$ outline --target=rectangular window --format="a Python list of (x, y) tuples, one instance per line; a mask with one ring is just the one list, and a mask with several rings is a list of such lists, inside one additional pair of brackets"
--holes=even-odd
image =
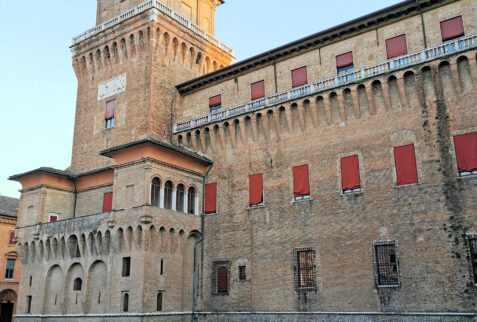
[(239, 281), (246, 281), (246, 266), (240, 266), (238, 267), (239, 271)]
[(389, 59), (407, 54), (407, 48), (406, 35), (402, 35), (389, 39), (387, 39), (386, 42), (387, 58)]
[(477, 284), (477, 236), (472, 236), (474, 237), (469, 238), (469, 242), (471, 257), (472, 270), (474, 283)]
[(298, 288), (315, 288), (314, 259), (314, 251), (311, 249), (295, 249), (296, 263), (296, 272), (295, 276), (296, 280), (296, 284)]
[(107, 192), (109, 193), (104, 193), (103, 198), (103, 213), (106, 212), (110, 212), (112, 209), (112, 201), (113, 193), (111, 192)]
[(126, 277), (130, 276), (130, 269), (131, 257), (123, 257), (122, 273), (122, 277)]
[(347, 52), (349, 53), (342, 54), (338, 56), (336, 56), (336, 63), (338, 75), (344, 74), (350, 72), (354, 70), (353, 60), (353, 56), (352, 52)]
[(263, 175), (261, 174), (257, 174), (249, 176), (249, 204), (250, 206), (254, 206), (263, 205)]
[(251, 85), (251, 99), (253, 100), (261, 98), (265, 96), (265, 94), (264, 81), (262, 80), (263, 81), (256, 82), (252, 84)]
[(205, 185), (205, 213), (208, 214), (212, 213), (216, 213), (216, 207), (217, 187), (217, 183), (211, 183)]
[(375, 259), (375, 267), (377, 276), (376, 281), (378, 286), (399, 286), (399, 281), (398, 262), (395, 241), (389, 242), (381, 242), (375, 243), (374, 247)]
[(221, 111), (222, 113), (221, 95), (217, 95), (213, 97), (210, 97), (209, 100), (209, 106), (210, 112), (212, 115), (212, 119), (220, 118), (222, 115)]
[(440, 22), (440, 26), (441, 30), (442, 40), (445, 41), (454, 39), (464, 35), (464, 31), (462, 17), (460, 16), (458, 17), (457, 17)]
[(341, 169), (342, 185), (342, 189), (343, 193), (348, 193), (361, 191), (360, 182), (359, 166), (358, 155), (341, 158)]
[(129, 296), (128, 292), (123, 292), (122, 301), (123, 301), (122, 306), (123, 312), (128, 312), (129, 310)]
[(115, 117), (114, 116), (115, 112), (116, 100), (114, 99), (107, 102), (106, 101), (105, 120), (105, 128), (110, 128), (114, 127), (114, 121)]
[(58, 219), (58, 214), (52, 213), (50, 213), (49, 216), (49, 222), (56, 222)]
[(15, 243), (14, 239), (15, 237), (15, 233), (14, 231), (10, 231), (9, 239), (9, 243), (10, 245), (14, 245)]
[(293, 168), (294, 191), (294, 196), (295, 200), (310, 199), (309, 178), (309, 174), (308, 165), (303, 165), (299, 166)]
[(397, 185), (401, 185), (414, 184), (418, 182), (418, 178), (416, 165), (414, 144), (407, 145), (394, 148), (395, 163), (396, 169)]
[(465, 176), (473, 174), (477, 174), (477, 132), (472, 133), (467, 134), (454, 136), (454, 142), (456, 154), (458, 169), (460, 176)]
[(5, 278), (6, 279), (13, 279), (14, 273), (15, 260), (13, 259), (7, 259), (6, 267)]
[(26, 313), (31, 313), (31, 312), (32, 296), (27, 296), (26, 303)]
[(292, 70), (292, 87), (295, 87), (307, 84), (307, 67), (305, 66), (294, 70)]

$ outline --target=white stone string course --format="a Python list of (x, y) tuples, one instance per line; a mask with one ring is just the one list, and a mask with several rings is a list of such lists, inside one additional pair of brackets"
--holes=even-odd
[(175, 123), (173, 131), (176, 133), (194, 128), (247, 113), (252, 111), (256, 111), (282, 103), (322, 92), (348, 84), (360, 83), (371, 77), (372, 77), (415, 65), (420, 64), (455, 53), (465, 51), (477, 47), (477, 35), (466, 36), (432, 47), (413, 53), (405, 55), (347, 73), (322, 80), (275, 94), (243, 104), (225, 109), (218, 113), (205, 115), (186, 121)]
[(150, 9), (156, 9), (166, 15), (173, 19), (196, 34), (232, 56), (234, 55), (233, 49), (229, 47), (209, 34), (201, 28), (191, 22), (191, 21), (164, 4), (158, 0), (149, 0), (116, 17), (109, 20), (95, 27), (88, 30), (73, 38), (73, 46), (103, 31)]

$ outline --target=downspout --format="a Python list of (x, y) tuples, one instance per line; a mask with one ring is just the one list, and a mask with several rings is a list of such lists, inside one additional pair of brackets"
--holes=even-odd
[(74, 197), (73, 214), (73, 218), (77, 217), (76, 216), (76, 212), (77, 196), (77, 178), (75, 177), (73, 178), (74, 188)]
[(170, 108), (170, 135), (169, 140), (172, 145), (173, 142), (173, 114), (174, 106), (176, 95), (176, 89), (174, 86)]
[(205, 230), (204, 232), (205, 226), (205, 181), (213, 165), (210, 165), (203, 178), (202, 187), (202, 200), (201, 223), (201, 238), (194, 243), (193, 260), (193, 277), (192, 310), (191, 321), (193, 322), (195, 321), (196, 291), (197, 285), (196, 287), (197, 281), (196, 283), (197, 278), (196, 265), (197, 260), (196, 257), (196, 249), (199, 243), (200, 243), (204, 240)]
[(420, 5), (420, 1), (418, 0), (416, 0), (418, 7), (420, 13), (421, 21), (422, 30), (423, 34), (424, 48), (427, 48), (427, 41), (425, 29), (423, 14), (422, 9)]

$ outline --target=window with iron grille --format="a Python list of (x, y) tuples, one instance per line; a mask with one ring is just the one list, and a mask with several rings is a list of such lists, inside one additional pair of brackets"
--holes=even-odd
[(213, 295), (229, 295), (229, 279), (230, 263), (227, 261), (218, 261), (213, 263), (211, 283)]
[(304, 248), (300, 249), (295, 249), (294, 253), (295, 261), (295, 284), (297, 289), (314, 289), (316, 284), (315, 285), (316, 276), (314, 260), (315, 254), (313, 249), (309, 248)]
[(246, 281), (246, 266), (240, 266), (238, 267), (239, 271), (239, 281)]
[(469, 237), (470, 256), (472, 268), (473, 279), (475, 284), (477, 284), (477, 235), (473, 235)]
[(379, 241), (374, 243), (374, 250), (375, 273), (376, 285), (379, 287), (395, 287), (400, 286), (399, 273), (398, 261), (397, 248), (396, 241)]

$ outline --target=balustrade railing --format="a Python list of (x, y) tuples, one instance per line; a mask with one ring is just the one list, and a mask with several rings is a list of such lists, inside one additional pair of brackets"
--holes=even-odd
[(221, 120), (267, 107), (274, 106), (281, 103), (321, 92), (345, 85), (358, 82), (362, 82), (368, 78), (386, 73), (413, 65), (420, 64), (447, 55), (477, 47), (477, 35), (466, 36), (432, 47), (413, 53), (394, 58), (371, 66), (366, 67), (344, 74), (339, 75), (268, 96), (259, 100), (254, 101), (224, 109), (220, 112), (220, 116), (216, 114), (210, 114), (174, 124), (174, 133), (194, 128), (202, 125)]
[(191, 21), (164, 4), (158, 0), (149, 0), (120, 15), (84, 32), (73, 38), (73, 45), (85, 40), (107, 29), (119, 24), (123, 21), (131, 18), (150, 9), (156, 9), (178, 22), (198, 35), (224, 51), (225, 52), (233, 56), (233, 49), (229, 47), (212, 36), (198, 26), (192, 23)]

